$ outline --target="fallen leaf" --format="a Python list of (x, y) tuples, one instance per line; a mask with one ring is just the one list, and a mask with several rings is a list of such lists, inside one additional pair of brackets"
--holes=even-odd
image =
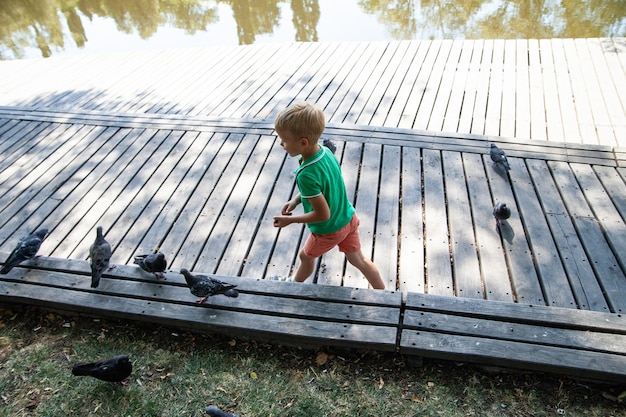
[(427, 382), (427, 386), (430, 388), (432, 388), (436, 385), (435, 384), (434, 382), (429, 382), (431, 381)]
[(325, 365), (328, 361), (328, 356), (326, 353), (322, 352), (319, 352), (316, 358), (316, 364), (320, 366)]
[(258, 379), (258, 376), (256, 372), (252, 371), (250, 373), (250, 377), (253, 379)]
[(412, 401), (417, 403), (421, 403), (423, 401), (420, 398), (415, 395), (412, 396)]
[(229, 341), (228, 344), (232, 347), (236, 346), (236, 340), (232, 339), (234, 340)]
[(384, 382), (383, 378), (381, 377), (379, 377), (379, 383), (378, 388), (379, 390), (383, 388), (385, 383)]

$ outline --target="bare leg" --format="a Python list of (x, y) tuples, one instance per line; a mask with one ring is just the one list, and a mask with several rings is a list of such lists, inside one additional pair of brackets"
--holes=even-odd
[(294, 277), (294, 282), (303, 282), (314, 272), (315, 264), (315, 259), (317, 258), (312, 258), (306, 255), (302, 249), (299, 255), (301, 263), (298, 268)]
[(351, 264), (361, 271), (370, 284), (374, 289), (384, 289), (386, 288), (379, 271), (375, 264), (369, 259), (365, 258), (361, 250), (353, 252), (345, 253), (346, 257)]

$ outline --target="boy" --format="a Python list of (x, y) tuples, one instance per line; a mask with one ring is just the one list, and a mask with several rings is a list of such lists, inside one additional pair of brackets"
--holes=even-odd
[[(299, 255), (301, 262), (293, 279), (297, 282), (303, 282), (313, 273), (316, 259), (336, 246), (344, 253), (349, 262), (362, 272), (372, 287), (376, 289), (385, 289), (385, 285), (375, 264), (362, 254), (358, 229), (359, 221), (354, 208), (348, 199), (339, 163), (329, 149), (317, 143), (325, 128), (325, 118), (322, 110), (306, 102), (299, 102), (280, 112), (275, 121), (275, 130), (281, 140), (281, 145), (290, 156), (300, 156), (300, 166), (295, 172), (299, 193), (283, 206), (281, 216), (274, 216), (274, 226), (281, 228), (293, 223), (306, 223), (311, 232)], [(301, 202), (305, 213), (301, 215), (292, 215), (293, 211)]]

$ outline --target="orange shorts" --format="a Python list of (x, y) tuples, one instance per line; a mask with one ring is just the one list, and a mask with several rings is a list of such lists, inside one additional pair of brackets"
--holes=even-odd
[(361, 249), (360, 238), (358, 230), (360, 222), (355, 212), (349, 224), (334, 233), (321, 235), (311, 233), (306, 240), (303, 250), (304, 254), (312, 258), (317, 258), (329, 251), (337, 245), (341, 252), (355, 252)]

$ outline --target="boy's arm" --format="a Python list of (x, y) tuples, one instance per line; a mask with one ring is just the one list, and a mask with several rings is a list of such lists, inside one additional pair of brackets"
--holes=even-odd
[(314, 223), (326, 221), (330, 218), (330, 210), (327, 201), (324, 196), (321, 194), (308, 200), (310, 201), (313, 210), (304, 214), (294, 216), (290, 214), (278, 216), (274, 216), (274, 227), (284, 227), (293, 223)]

